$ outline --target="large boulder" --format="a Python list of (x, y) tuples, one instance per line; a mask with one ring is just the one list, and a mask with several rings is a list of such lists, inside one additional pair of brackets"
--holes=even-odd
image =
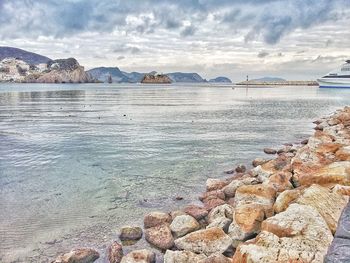
[(168, 249), (174, 246), (174, 239), (171, 232), (169, 225), (165, 224), (161, 225), (159, 225), (145, 230), (145, 238), (148, 242), (156, 247), (161, 249), (164, 250)]
[(96, 250), (89, 248), (77, 248), (79, 249), (75, 249), (68, 253), (62, 255), (57, 258), (53, 263), (92, 263), (95, 261), (99, 258), (99, 254)]
[(332, 241), (333, 237), (331, 232), (326, 222), (316, 209), (310, 206), (295, 204), (291, 204), (287, 210), (265, 220), (262, 224), (262, 230), (254, 240), (241, 244), (237, 249), (232, 262), (249, 262), (253, 263), (268, 262), (322, 262), (328, 248)]
[(219, 228), (208, 228), (210, 229), (201, 230), (194, 232), (190, 233), (183, 237), (175, 240), (176, 247), (182, 250), (192, 251), (191, 252), (204, 254), (208, 256), (215, 253), (222, 253), (232, 246), (232, 242), (231, 238), (221, 229)]
[(162, 212), (152, 212), (147, 214), (146, 214), (144, 218), (144, 228), (149, 228), (164, 224), (170, 224), (172, 219), (170, 215), (170, 214)]
[(241, 186), (244, 185), (251, 185), (260, 183), (262, 182), (257, 179), (258, 178), (247, 176), (241, 178), (233, 180), (232, 182), (223, 188), (223, 191), (225, 195), (227, 198), (234, 197), (237, 189)]
[(170, 227), (171, 230), (174, 234), (175, 238), (180, 237), (181, 237), (200, 228), (200, 224), (198, 223), (196, 219), (189, 215), (182, 215), (175, 217), (175, 218), (171, 224)]
[(220, 179), (210, 178), (208, 180), (207, 178), (206, 185), (207, 191), (210, 191), (217, 190), (221, 189), (228, 184), (228, 182)]
[(233, 213), (233, 209), (230, 205), (226, 204), (225, 204), (212, 209), (208, 216), (208, 220), (209, 224), (207, 227), (208, 228), (218, 227), (222, 229), (227, 233), (229, 226), (232, 222)]
[(125, 256), (122, 259), (121, 263), (155, 263), (155, 259), (156, 259), (155, 253), (149, 250), (143, 249), (141, 250), (136, 250), (129, 253)]

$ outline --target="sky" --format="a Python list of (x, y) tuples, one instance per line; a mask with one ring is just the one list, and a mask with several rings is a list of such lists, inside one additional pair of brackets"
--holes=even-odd
[(100, 66), (116, 66), (125, 71), (149, 72), (154, 70), (161, 73), (178, 71), (187, 72), (196, 72), (208, 79), (218, 76), (226, 76), (235, 81), (244, 80), (246, 75), (255, 78), (266, 76), (274, 76), (294, 80), (309, 80), (320, 77), (350, 58), (350, 0), (0, 0), (0, 46), (10, 46), (20, 48), (47, 56), (53, 59), (74, 57), (87, 69)]

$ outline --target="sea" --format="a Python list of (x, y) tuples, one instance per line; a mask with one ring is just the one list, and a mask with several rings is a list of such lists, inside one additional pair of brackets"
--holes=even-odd
[[(264, 147), (281, 148), (283, 143), (298, 143), (312, 134), (315, 125), (311, 122), (350, 104), (350, 89), (320, 89), (316, 87), (236, 87), (232, 85), (198, 84), (145, 85), (134, 84), (0, 84), (0, 262), (50, 262), (59, 254), (77, 247), (94, 247), (100, 251), (102, 257), (96, 262), (106, 262), (104, 252), (110, 241), (118, 239), (118, 230), (125, 225), (141, 225), (145, 213), (156, 210), (167, 211), (179, 209), (187, 204), (198, 203), (198, 195), (205, 190), (206, 178), (226, 178), (224, 171), (232, 169), (239, 164), (249, 166), (255, 157), (270, 158), (262, 152)], [(125, 248), (126, 251), (147, 245), (143, 240)]]

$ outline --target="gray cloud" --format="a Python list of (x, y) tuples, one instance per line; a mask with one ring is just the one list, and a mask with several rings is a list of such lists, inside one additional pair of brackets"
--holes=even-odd
[[(269, 44), (275, 44), (284, 36), (299, 28), (307, 28), (331, 20), (338, 19), (344, 9), (350, 9), (350, 1), (346, 0), (241, 0), (180, 0), (176, 1), (168, 0), (159, 1), (153, 0), (146, 0), (142, 1), (134, 0), (122, 1), (92, 0), (0, 0), (0, 21), (2, 25), (0, 29), (0, 39), (14, 39), (23, 37), (34, 38), (41, 36), (51, 36), (57, 38), (68, 37), (72, 35), (87, 32), (111, 32), (115, 30), (122, 30), (126, 32), (134, 32), (140, 34), (156, 34), (159, 28), (177, 32), (179, 36), (186, 37), (203, 30), (223, 26), (228, 34), (238, 29), (246, 30), (245, 40), (249, 41), (261, 38), (265, 42)], [(207, 20), (211, 15), (217, 18), (214, 22)], [(210, 28), (200, 28), (205, 21)], [(184, 26), (184, 21), (190, 21), (190, 26)], [(137, 21), (131, 20), (133, 16)]]

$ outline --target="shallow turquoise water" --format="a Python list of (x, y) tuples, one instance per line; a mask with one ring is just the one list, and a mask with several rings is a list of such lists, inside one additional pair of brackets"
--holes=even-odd
[[(276, 147), (286, 142), (298, 142), (312, 133), (312, 120), (330, 113), (336, 109), (350, 104), (350, 90), (320, 89), (312, 87), (258, 88), (253, 89), (207, 86), (203, 85), (159, 86), (87, 84), (83, 85), (39, 85), (1, 84), (0, 92), (0, 262), (45, 262), (59, 251), (77, 245), (92, 245), (101, 244), (115, 237), (115, 230), (127, 223), (140, 221), (144, 212), (155, 209), (174, 209), (194, 200), (203, 189), (207, 177), (224, 177), (223, 171), (239, 163), (248, 163), (255, 157), (264, 156), (261, 150), (265, 147)], [(178, 202), (173, 199), (178, 195), (185, 197), (184, 201)]]

